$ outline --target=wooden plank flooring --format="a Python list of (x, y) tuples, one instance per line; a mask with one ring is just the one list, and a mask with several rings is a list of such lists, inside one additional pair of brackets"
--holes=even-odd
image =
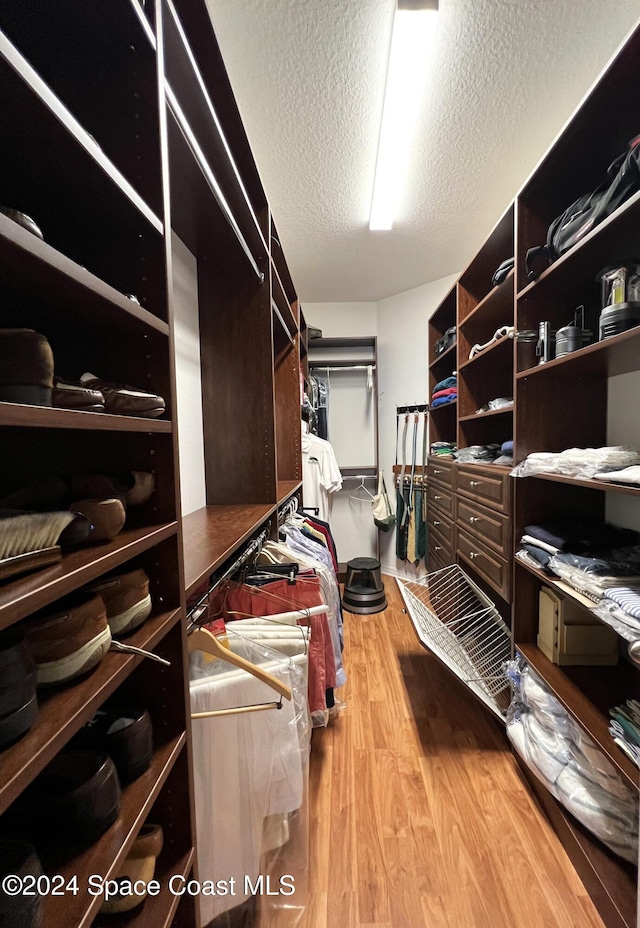
[(329, 729), (314, 731), (310, 773), (310, 852), (309, 903), (299, 928), (570, 928), (602, 928), (602, 922), (555, 835), (524, 783), (498, 724), (418, 643), (394, 580), (386, 579), (389, 609), (375, 616), (345, 615), (345, 664), (350, 680), (340, 693), (347, 706)]

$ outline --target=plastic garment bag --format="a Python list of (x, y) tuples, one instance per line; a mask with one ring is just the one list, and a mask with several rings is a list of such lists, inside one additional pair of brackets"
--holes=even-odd
[[(228, 644), (235, 652), (267, 670), (292, 688), (292, 701), (282, 700), (282, 708), (192, 720), (197, 844), (201, 890), (198, 900), (202, 925), (226, 928), (240, 924), (248, 928), (278, 909), (278, 924), (288, 928), (297, 925), (304, 911), (308, 879), (308, 761), (310, 733), (306, 694), (304, 642), (293, 657), (229, 631)], [(245, 671), (196, 651), (190, 662), (191, 714), (278, 701), (274, 690)]]

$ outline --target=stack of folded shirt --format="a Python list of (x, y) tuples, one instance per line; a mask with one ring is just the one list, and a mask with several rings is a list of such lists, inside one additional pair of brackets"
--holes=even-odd
[(632, 465), (640, 465), (640, 452), (627, 446), (611, 446), (596, 449), (590, 448), (585, 449), (573, 448), (560, 452), (546, 452), (532, 453), (512, 471), (512, 476), (529, 476), (542, 473), (559, 474), (587, 479), (592, 478), (598, 475), (599, 479), (610, 479), (610, 472), (618, 472)]
[(436, 384), (432, 393), (431, 404), (431, 408), (434, 409), (440, 406), (453, 402), (457, 400), (457, 376), (453, 374)]
[(456, 452), (455, 456), (458, 463), (492, 463), (500, 454), (500, 445), (496, 444), (486, 444), (482, 445), (474, 445), (460, 449)]
[(611, 482), (617, 482), (629, 484), (640, 485), (640, 465), (632, 465), (617, 471), (605, 471), (594, 474), (594, 479), (605, 480)]
[(603, 590), (603, 598), (598, 607), (594, 610), (595, 614), (627, 640), (635, 641), (640, 639), (640, 569), (636, 576), (617, 577)]
[(498, 397), (491, 400), (486, 404), (478, 409), (475, 413), (479, 413), (498, 410), (504, 408), (512, 407), (514, 402), (513, 397)]
[(640, 703), (636, 700), (627, 700), (626, 705), (619, 705), (610, 710), (611, 721), (609, 730), (615, 742), (639, 768), (640, 766)]
[(636, 792), (627, 786), (606, 756), (575, 722), (543, 682), (520, 657), (506, 665), (506, 673), (512, 686), (513, 696), (507, 718), (507, 734), (514, 747), (532, 771), (563, 806), (614, 852), (625, 859), (636, 863), (638, 850), (638, 802)]
[(431, 444), (430, 454), (440, 457), (452, 457), (457, 449), (456, 443), (451, 442), (439, 441)]

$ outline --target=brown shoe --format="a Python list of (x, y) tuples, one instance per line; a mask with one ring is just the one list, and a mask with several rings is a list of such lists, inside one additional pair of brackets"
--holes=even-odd
[[(160, 825), (144, 824), (141, 829), (123, 863), (115, 876), (115, 881), (121, 881), (123, 886), (141, 881), (140, 886), (146, 886), (153, 878), (157, 859), (163, 847), (163, 831)], [(142, 903), (147, 895), (127, 892), (119, 896), (114, 896), (102, 905), (100, 912), (104, 914), (111, 914), (129, 911)]]
[(114, 383), (102, 380), (90, 373), (86, 373), (81, 376), (80, 381), (83, 386), (101, 392), (105, 399), (105, 411), (110, 414), (156, 418), (162, 415), (165, 410), (165, 401), (161, 396), (149, 393), (127, 385)]
[(52, 406), (60, 408), (94, 412), (105, 412), (105, 402), (103, 394), (97, 390), (91, 389), (80, 383), (66, 380), (55, 376), (52, 395)]
[(80, 499), (85, 498), (99, 499), (110, 497), (120, 498), (128, 507), (142, 504), (148, 501), (155, 489), (155, 477), (151, 472), (131, 471), (126, 477), (114, 477), (97, 474), (84, 474), (76, 475), (71, 478), (72, 496)]
[(97, 665), (108, 651), (111, 643), (111, 632), (108, 624), (105, 604), (99, 595), (73, 594), (54, 605), (53, 609), (43, 610), (35, 614), (28, 622), (26, 628), (26, 637), (36, 664), (38, 685), (47, 685), (64, 683), (85, 673)]
[(40, 406), (51, 406), (54, 369), (54, 360), (51, 346), (44, 336), (30, 329), (9, 329), (1, 328), (0, 333), (0, 401)]
[(89, 542), (110, 541), (122, 530), (126, 519), (126, 509), (121, 499), (115, 498), (108, 499), (86, 499), (77, 501), (71, 504), (70, 510), (84, 515), (91, 521), (93, 528), (88, 538)]
[(140, 626), (150, 615), (152, 607), (151, 597), (149, 591), (149, 579), (143, 569), (136, 569), (130, 572), (116, 576), (105, 577), (88, 587), (86, 591), (100, 594), (106, 605), (108, 623), (114, 637), (128, 634)]

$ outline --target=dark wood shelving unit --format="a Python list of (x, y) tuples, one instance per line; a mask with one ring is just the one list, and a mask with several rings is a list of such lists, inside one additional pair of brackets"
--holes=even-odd
[(454, 399), (445, 404), (441, 404), (436, 407), (430, 407), (429, 412), (431, 416), (439, 414), (440, 412), (451, 408), (455, 409), (457, 405), (457, 399)]
[(605, 481), (552, 474), (538, 474), (526, 479), (540, 480), (566, 484), (571, 486), (582, 487), (593, 490), (603, 492), (614, 492), (632, 496), (636, 496), (640, 494), (640, 487), (635, 485), (609, 482)]
[(135, 781), (123, 789), (118, 819), (92, 847), (77, 856), (46, 860), (46, 865), (50, 870), (65, 877), (65, 883), (74, 876), (78, 876), (78, 885), (82, 888), (78, 894), (61, 897), (47, 897), (44, 907), (44, 923), (54, 928), (70, 924), (83, 928), (90, 926), (101, 904), (100, 896), (91, 896), (83, 889), (87, 888), (89, 875), (98, 874), (106, 879), (114, 875), (159, 795), (162, 788), (186, 744), (186, 734), (182, 734), (155, 749), (149, 769)]
[(506, 415), (513, 414), (513, 406), (509, 406), (494, 410), (490, 410), (469, 415), (459, 417), (459, 422), (469, 422), (491, 417), (496, 417), (502, 415)]
[(476, 369), (486, 363), (486, 359), (490, 357), (490, 364), (493, 366), (498, 364), (506, 366), (511, 362), (513, 350), (513, 340), (507, 336), (500, 339), (493, 344), (477, 354), (472, 358), (461, 362), (458, 367), (459, 375), (474, 364)]
[(495, 329), (505, 324), (502, 320), (505, 316), (510, 319), (513, 313), (513, 287), (514, 271), (512, 270), (501, 284), (496, 286), (471, 310), (459, 322), (460, 331), (466, 330), (473, 326), (478, 325), (485, 331), (493, 327)]
[(283, 480), (278, 482), (278, 506), (280, 506), (284, 503), (302, 487), (302, 481), (291, 480), (289, 481)]
[(609, 377), (631, 372), (637, 369), (638, 355), (640, 348), (640, 328), (636, 328), (604, 340), (584, 347), (564, 357), (552, 360), (517, 373), (516, 378), (520, 379), (543, 375), (553, 372), (555, 376), (580, 377)]
[(68, 410), (52, 407), (38, 407), (0, 402), (0, 424), (6, 426), (29, 426), (33, 427), (81, 430), (156, 433), (172, 433), (172, 422), (162, 419), (152, 419), (87, 412), (78, 410)]
[[(445, 367), (453, 362), (455, 364), (457, 343), (451, 345), (443, 352), (435, 358), (435, 360), (430, 363), (429, 368), (435, 370), (439, 370), (441, 366)], [(446, 360), (448, 365), (443, 364)]]

